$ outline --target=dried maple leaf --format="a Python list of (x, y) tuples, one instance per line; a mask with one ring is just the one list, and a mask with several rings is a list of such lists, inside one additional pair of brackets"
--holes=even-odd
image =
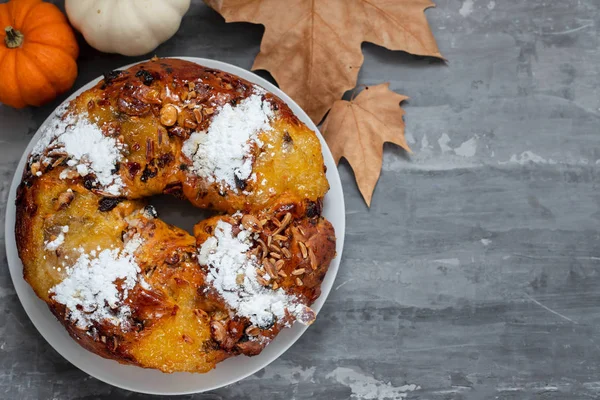
[(359, 70), (363, 62), (361, 44), (366, 41), (394, 50), (402, 50), (413, 54), (433, 56), (442, 58), (426, 19), (424, 10), (435, 5), (427, 0), (210, 0), (205, 0), (211, 7), (224, 16), (227, 22), (245, 21), (265, 25), (265, 31), (260, 50), (252, 68), (269, 70), (283, 91), (291, 96), (308, 114), (316, 124), (320, 121), (335, 101), (341, 98), (346, 91), (355, 87)]
[(339, 100), (335, 102), (322, 127), (322, 131), (337, 164), (343, 156), (351, 164), (360, 191), (366, 203), (370, 206), (373, 191), (380, 175), (383, 157), (383, 143), (388, 142), (395, 143), (410, 152), (404, 136), (404, 129), (405, 125), (403, 119), (404, 111), (400, 107), (400, 103), (409, 98), (389, 90), (389, 83), (365, 88), (354, 100), (350, 101)]

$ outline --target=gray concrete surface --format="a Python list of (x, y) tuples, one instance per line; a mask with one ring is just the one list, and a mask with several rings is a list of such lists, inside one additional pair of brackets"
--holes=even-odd
[[(438, 7), (426, 13), (448, 64), (364, 44), (365, 61), (359, 83), (374, 84), (389, 80), (393, 89), (412, 98), (405, 104), (408, 140), (415, 152), (410, 158), (393, 146), (386, 147), (383, 171), (370, 211), (363, 203), (347, 163), (340, 166), (347, 207), (346, 249), (336, 284), (317, 322), (283, 357), (252, 377), (212, 393), (188, 397), (198, 399), (600, 399), (600, 205), (600, 97), (599, 2), (595, 0), (438, 0)], [(0, 284), (0, 399), (110, 399), (143, 397), (107, 385), (85, 375), (52, 350), (29, 322), (14, 292), (3, 255)], [(195, 0), (177, 35), (155, 52), (162, 56), (199, 56), (217, 59), (249, 68), (258, 49), (263, 28), (248, 24), (227, 24), (200, 1)], [(0, 106), (0, 180), (2, 219), (10, 181), (18, 159), (32, 134), (61, 98), (42, 108), (17, 111)], [(77, 87), (106, 71), (137, 60), (95, 52), (83, 44)]]

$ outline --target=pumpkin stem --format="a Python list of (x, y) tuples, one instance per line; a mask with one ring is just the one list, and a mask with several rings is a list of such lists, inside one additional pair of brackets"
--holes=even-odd
[(23, 42), (24, 38), (24, 36), (20, 31), (16, 30), (11, 26), (7, 26), (5, 29), (6, 36), (5, 37), (5, 43), (8, 48), (16, 48), (21, 46)]

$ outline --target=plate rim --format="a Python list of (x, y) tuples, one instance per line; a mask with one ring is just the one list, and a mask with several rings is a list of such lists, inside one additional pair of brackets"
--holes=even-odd
[[(46, 303), (37, 297), (31, 288), (24, 280), (22, 274), (23, 267), (16, 248), (15, 228), (16, 216), (16, 190), (22, 179), (22, 172), (31, 149), (40, 138), (41, 128), (50, 122), (59, 108), (100, 81), (103, 77), (97, 77), (72, 92), (70, 96), (54, 109), (39, 127), (27, 145), (15, 170), (9, 190), (5, 215), (5, 248), (8, 267), (12, 282), (22, 307), (38, 332), (51, 347), (66, 360), (85, 373), (107, 384), (133, 392), (157, 395), (183, 395), (206, 392), (230, 385), (258, 372), (282, 356), (291, 346), (295, 344), (309, 327), (298, 324), (285, 331), (293, 331), (292, 336), (286, 343), (280, 343), (274, 355), (266, 355), (254, 366), (223, 383), (213, 384), (209, 383), (204, 387), (186, 390), (147, 390), (120, 382), (114, 382), (104, 376), (99, 376), (74, 355), (66, 354), (68, 349), (63, 349), (58, 340), (49, 338), (42, 325), (43, 321), (34, 316), (36, 302)], [(332, 211), (337, 214), (335, 227), (336, 235), (336, 257), (332, 260), (324, 281), (328, 282), (327, 286), (322, 286), (320, 295), (313, 305), (317, 316), (329, 295), (340, 267), (345, 236), (345, 203), (340, 176), (331, 152), (318, 128), (296, 102), (276, 86), (253, 72), (232, 64), (222, 61), (198, 57), (180, 56), (168, 56), (163, 58), (184, 60), (230, 73), (263, 87), (283, 100), (306, 125), (316, 133), (320, 141), (325, 164), (333, 163), (334, 168), (328, 168), (327, 173), (331, 193), (334, 188), (339, 191), (339, 200)], [(219, 363), (215, 368), (205, 374), (180, 372), (170, 374), (160, 373), (167, 376), (175, 376), (179, 374), (189, 374), (193, 376), (208, 376), (224, 363)], [(149, 60), (143, 60), (116, 68), (122, 70)], [(127, 365), (153, 374), (156, 370)], [(102, 360), (106, 360), (96, 354), (83, 349), (87, 353)], [(44, 310), (63, 328), (49, 310)], [(24, 301), (25, 296), (33, 296), (33, 300)], [(81, 348), (71, 337), (72, 345)], [(114, 360), (108, 360), (119, 366), (123, 365)], [(251, 359), (261, 359), (259, 354)], [(272, 347), (276, 340), (267, 347)], [(233, 357), (229, 360), (238, 359)]]

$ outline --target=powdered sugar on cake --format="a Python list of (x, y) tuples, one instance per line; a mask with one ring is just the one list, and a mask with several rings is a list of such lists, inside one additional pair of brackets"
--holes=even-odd
[[(207, 281), (216, 289), (230, 307), (236, 311), (238, 315), (246, 317), (255, 325), (261, 327), (269, 326), (277, 319), (285, 318), (286, 310), (290, 314), (298, 317), (306, 307), (298, 302), (296, 298), (287, 294), (281, 289), (274, 290), (263, 286), (258, 282), (257, 277), (259, 271), (257, 259), (253, 256), (249, 257), (247, 253), (252, 247), (252, 233), (243, 229), (236, 237), (233, 233), (232, 225), (223, 221), (219, 221), (212, 237), (208, 238), (202, 245), (199, 252), (199, 262), (208, 267)], [(268, 275), (263, 278), (268, 279)]]
[(65, 239), (65, 235), (69, 230), (69, 226), (67, 225), (62, 227), (60, 232), (56, 237), (54, 240), (45, 242), (45, 249), (50, 251), (54, 251), (63, 244)]
[(123, 157), (121, 151), (124, 145), (112, 137), (104, 136), (101, 129), (94, 123), (88, 120), (87, 114), (77, 116), (69, 114), (43, 130), (42, 137), (32, 151), (32, 157), (44, 155), (40, 161), (47, 164), (52, 162), (52, 158), (58, 158), (66, 155), (68, 168), (61, 172), (60, 179), (66, 179), (73, 173), (80, 176), (94, 174), (103, 191), (108, 194), (119, 195), (123, 186), (120, 176), (113, 172), (115, 166)]
[(56, 109), (52, 118), (48, 121), (48, 125), (47, 125), (42, 128), (42, 132), (40, 138), (35, 145), (32, 150), (31, 154), (32, 156), (41, 154), (49, 147), (50, 143), (56, 136), (57, 131), (61, 129), (61, 127), (63, 131), (66, 126), (62, 118), (68, 108), (69, 104), (68, 102), (63, 104)]
[(65, 305), (68, 310), (68, 317), (79, 329), (87, 329), (95, 322), (108, 322), (116, 326), (127, 328), (127, 320), (131, 313), (130, 307), (123, 304), (130, 292), (138, 282), (144, 287), (148, 287), (143, 278), (138, 276), (140, 269), (135, 260), (133, 255), (141, 243), (140, 237), (133, 237), (122, 250), (114, 249), (106, 249), (97, 253), (81, 254), (73, 266), (67, 268), (67, 277), (60, 283), (50, 289), (50, 297), (59, 303)]
[(183, 145), (183, 153), (193, 162), (192, 171), (199, 176), (206, 179), (210, 182), (217, 182), (223, 187), (237, 192), (236, 181), (244, 181), (251, 177), (253, 160), (251, 154), (253, 143), (261, 147), (262, 143), (258, 139), (259, 132), (271, 131), (270, 120), (275, 116), (271, 106), (266, 100), (256, 93), (241, 101), (235, 107), (227, 103), (216, 112), (207, 131), (194, 133), (190, 137)]

